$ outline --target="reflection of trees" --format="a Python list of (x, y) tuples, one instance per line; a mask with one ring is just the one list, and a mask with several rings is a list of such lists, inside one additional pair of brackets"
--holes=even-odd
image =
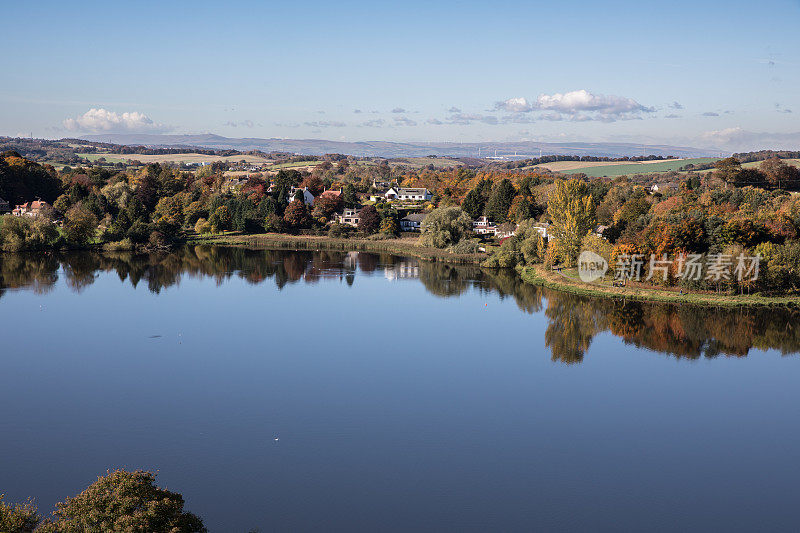
[(576, 305), (570, 294), (552, 292), (548, 296), (548, 303), (545, 314), (550, 321), (545, 332), (545, 344), (551, 348), (553, 361), (558, 360), (567, 363), (574, 363), (581, 362), (585, 353), (592, 341), (593, 337), (605, 329), (607, 317), (599, 308), (589, 305)]
[(357, 276), (393, 270), (407, 277), (417, 276), (430, 293), (439, 297), (459, 296), (470, 290), (496, 294), (501, 298), (513, 298), (520, 309), (528, 313), (541, 312), (545, 300), (548, 324), (544, 341), (551, 350), (553, 359), (569, 363), (580, 362), (596, 334), (608, 331), (629, 344), (682, 358), (729, 356), (746, 356), (752, 348), (779, 350), (783, 355), (800, 351), (800, 309), (727, 309), (629, 302), (607, 299), (595, 299), (543, 289), (523, 282), (512, 270), (490, 271), (471, 266), (460, 266), (364, 252), (264, 250), (197, 245), (168, 254), (138, 254), (127, 252), (83, 252), (24, 254), (0, 254), (0, 297), (7, 288), (26, 288), (40, 292), (51, 290), (62, 271), (67, 286), (78, 292), (93, 283), (99, 272), (112, 272), (135, 287), (144, 282), (150, 291), (157, 293), (180, 282), (182, 278), (213, 278), (218, 285), (234, 277), (253, 285), (271, 281), (279, 288), (292, 283), (314, 283), (322, 279), (336, 279), (353, 286)]

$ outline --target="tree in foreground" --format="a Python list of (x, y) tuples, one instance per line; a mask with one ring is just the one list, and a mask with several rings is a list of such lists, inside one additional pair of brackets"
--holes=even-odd
[(574, 263), (580, 251), (581, 243), (583, 239), (594, 226), (595, 222), (595, 210), (593, 200), (584, 182), (577, 180), (558, 180), (555, 189), (548, 198), (548, 213), (552, 222), (551, 232), (554, 237), (553, 244), (569, 267)]
[(97, 219), (93, 213), (81, 205), (75, 205), (67, 211), (64, 222), (63, 231), (66, 238), (71, 242), (79, 244), (86, 244), (93, 239), (98, 222)]
[(6, 504), (3, 500), (3, 495), (0, 495), (0, 532), (19, 533), (31, 533), (39, 522), (39, 519), (36, 508), (31, 501), (21, 504)]
[(155, 474), (144, 471), (129, 472), (118, 470), (101, 477), (84, 491), (76, 496), (58, 504), (52, 520), (46, 521), (35, 530), (44, 533), (74, 533), (110, 531), (118, 532), (187, 533), (206, 532), (202, 520), (195, 515), (183, 510), (184, 502), (182, 495), (155, 486)]
[(458, 207), (446, 207), (433, 210), (422, 222), (420, 242), (424, 245), (439, 248), (445, 248), (456, 244), (471, 232), (472, 228), (472, 222), (470, 216)]
[(359, 210), (359, 216), (358, 229), (364, 233), (371, 234), (377, 232), (381, 223), (381, 218), (377, 210), (374, 205), (368, 205)]

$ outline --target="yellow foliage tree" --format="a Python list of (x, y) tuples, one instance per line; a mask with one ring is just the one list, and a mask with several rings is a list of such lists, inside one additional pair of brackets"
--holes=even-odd
[(574, 179), (556, 182), (554, 191), (548, 197), (548, 214), (552, 222), (551, 233), (553, 237), (552, 246), (558, 250), (560, 256), (568, 266), (574, 265), (580, 250), (582, 240), (593, 228), (595, 224), (595, 208), (594, 203), (585, 183), (579, 180)]

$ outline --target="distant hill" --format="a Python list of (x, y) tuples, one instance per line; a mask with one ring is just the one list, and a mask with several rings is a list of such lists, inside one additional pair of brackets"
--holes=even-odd
[(612, 157), (628, 157), (645, 155), (674, 156), (683, 158), (717, 156), (720, 152), (697, 148), (662, 145), (646, 145), (627, 143), (548, 143), (524, 141), (514, 142), (440, 143), (372, 141), (350, 142), (317, 139), (241, 138), (230, 138), (212, 134), (181, 135), (131, 134), (82, 135), (81, 139), (125, 145), (142, 145), (154, 147), (200, 147), (217, 149), (256, 150), (267, 152), (287, 152), (308, 155), (320, 155), (328, 153), (338, 153), (357, 156), (395, 158), (400, 157), (421, 157), (429, 155), (456, 157), (494, 156), (496, 151), (497, 156), (520, 159), (548, 155), (566, 155)]

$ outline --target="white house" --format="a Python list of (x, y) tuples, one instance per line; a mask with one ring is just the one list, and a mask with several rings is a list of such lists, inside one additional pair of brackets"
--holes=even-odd
[(309, 191), (307, 187), (301, 188), (292, 186), (290, 190), (290, 194), (289, 195), (290, 201), (294, 199), (297, 192), (302, 190), (304, 202), (307, 206), (312, 206), (315, 198), (313, 194)]
[(334, 218), (337, 223), (350, 225), (356, 227), (360, 219), (357, 209), (351, 208), (345, 208), (342, 213), (336, 214)]
[(400, 188), (390, 187), (384, 194), (384, 198), (389, 201), (394, 200), (421, 201), (427, 201), (432, 199), (432, 193), (426, 188), (406, 188), (398, 187)]
[(473, 230), (476, 234), (483, 235), (496, 235), (497, 231), (496, 225), (492, 222), (486, 216), (482, 216), (477, 219), (473, 221)]

